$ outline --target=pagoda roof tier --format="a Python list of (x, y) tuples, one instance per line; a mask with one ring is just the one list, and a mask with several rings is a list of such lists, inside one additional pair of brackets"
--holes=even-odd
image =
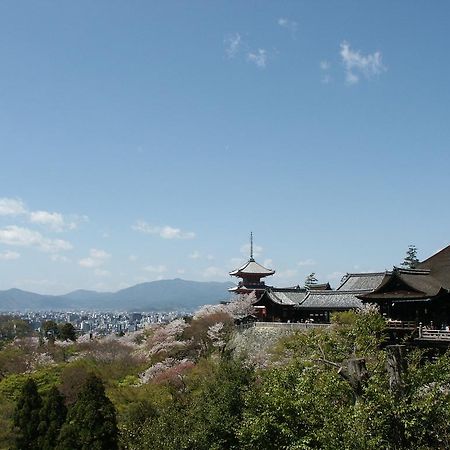
[(259, 277), (263, 277), (273, 275), (275, 271), (264, 267), (258, 263), (251, 257), (244, 265), (237, 269), (228, 273), (232, 276), (243, 277), (254, 275)]

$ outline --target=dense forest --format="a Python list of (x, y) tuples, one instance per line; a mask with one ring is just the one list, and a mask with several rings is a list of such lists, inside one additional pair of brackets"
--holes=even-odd
[(23, 322), (8, 316), (0, 317), (0, 448), (35, 449), (218, 449), (450, 449), (450, 355), (405, 347), (384, 347), (384, 320), (374, 308), (335, 314), (331, 327), (285, 334), (270, 329), (260, 336), (256, 328), (238, 329), (234, 326), (234, 317), (245, 313), (251, 298), (237, 303), (204, 308), (195, 315), (126, 335), (90, 339), (86, 335), (77, 339), (61, 325), (45, 337), (34, 335)]

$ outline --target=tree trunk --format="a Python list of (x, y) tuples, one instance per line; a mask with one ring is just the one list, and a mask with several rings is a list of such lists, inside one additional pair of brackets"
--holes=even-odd
[(369, 378), (369, 374), (366, 367), (366, 362), (364, 358), (356, 358), (346, 361), (346, 367), (341, 367), (338, 372), (341, 376), (349, 382), (354, 391), (357, 398), (361, 396), (363, 383)]
[(404, 376), (407, 369), (407, 365), (405, 357), (406, 353), (406, 345), (390, 345), (386, 347), (387, 356), (386, 365), (386, 369), (389, 376), (389, 383), (391, 391), (398, 393), (402, 392), (404, 385)]

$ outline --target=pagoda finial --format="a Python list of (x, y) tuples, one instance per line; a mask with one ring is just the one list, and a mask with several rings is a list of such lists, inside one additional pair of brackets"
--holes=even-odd
[(251, 231), (250, 236), (250, 259), (253, 260), (253, 235)]

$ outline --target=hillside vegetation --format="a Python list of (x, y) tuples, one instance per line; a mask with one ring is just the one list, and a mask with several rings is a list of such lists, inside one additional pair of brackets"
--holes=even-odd
[[(45, 340), (28, 335), (25, 328), (19, 338), (4, 334), (0, 357), (0, 448), (114, 449), (252, 449), (370, 449), (450, 449), (450, 354), (436, 355), (417, 350), (407, 351), (397, 367), (392, 367), (392, 354), (381, 347), (384, 325), (382, 317), (373, 309), (338, 314), (333, 317), (333, 325), (326, 329), (314, 329), (282, 336), (251, 336), (252, 331), (246, 330), (247, 340), (233, 326), (233, 317), (247, 313), (251, 298), (238, 303), (204, 308), (193, 317), (181, 319), (120, 337), (111, 336), (100, 339), (79, 338), (76, 342)], [(3, 319), (1, 327), (11, 329), (10, 319)], [(61, 411), (50, 420), (44, 408), (48, 411)], [(35, 398), (34, 403), (29, 401), (24, 408), (24, 398)], [(24, 409), (31, 412), (24, 423)], [(21, 423), (31, 424), (24, 428)]]

